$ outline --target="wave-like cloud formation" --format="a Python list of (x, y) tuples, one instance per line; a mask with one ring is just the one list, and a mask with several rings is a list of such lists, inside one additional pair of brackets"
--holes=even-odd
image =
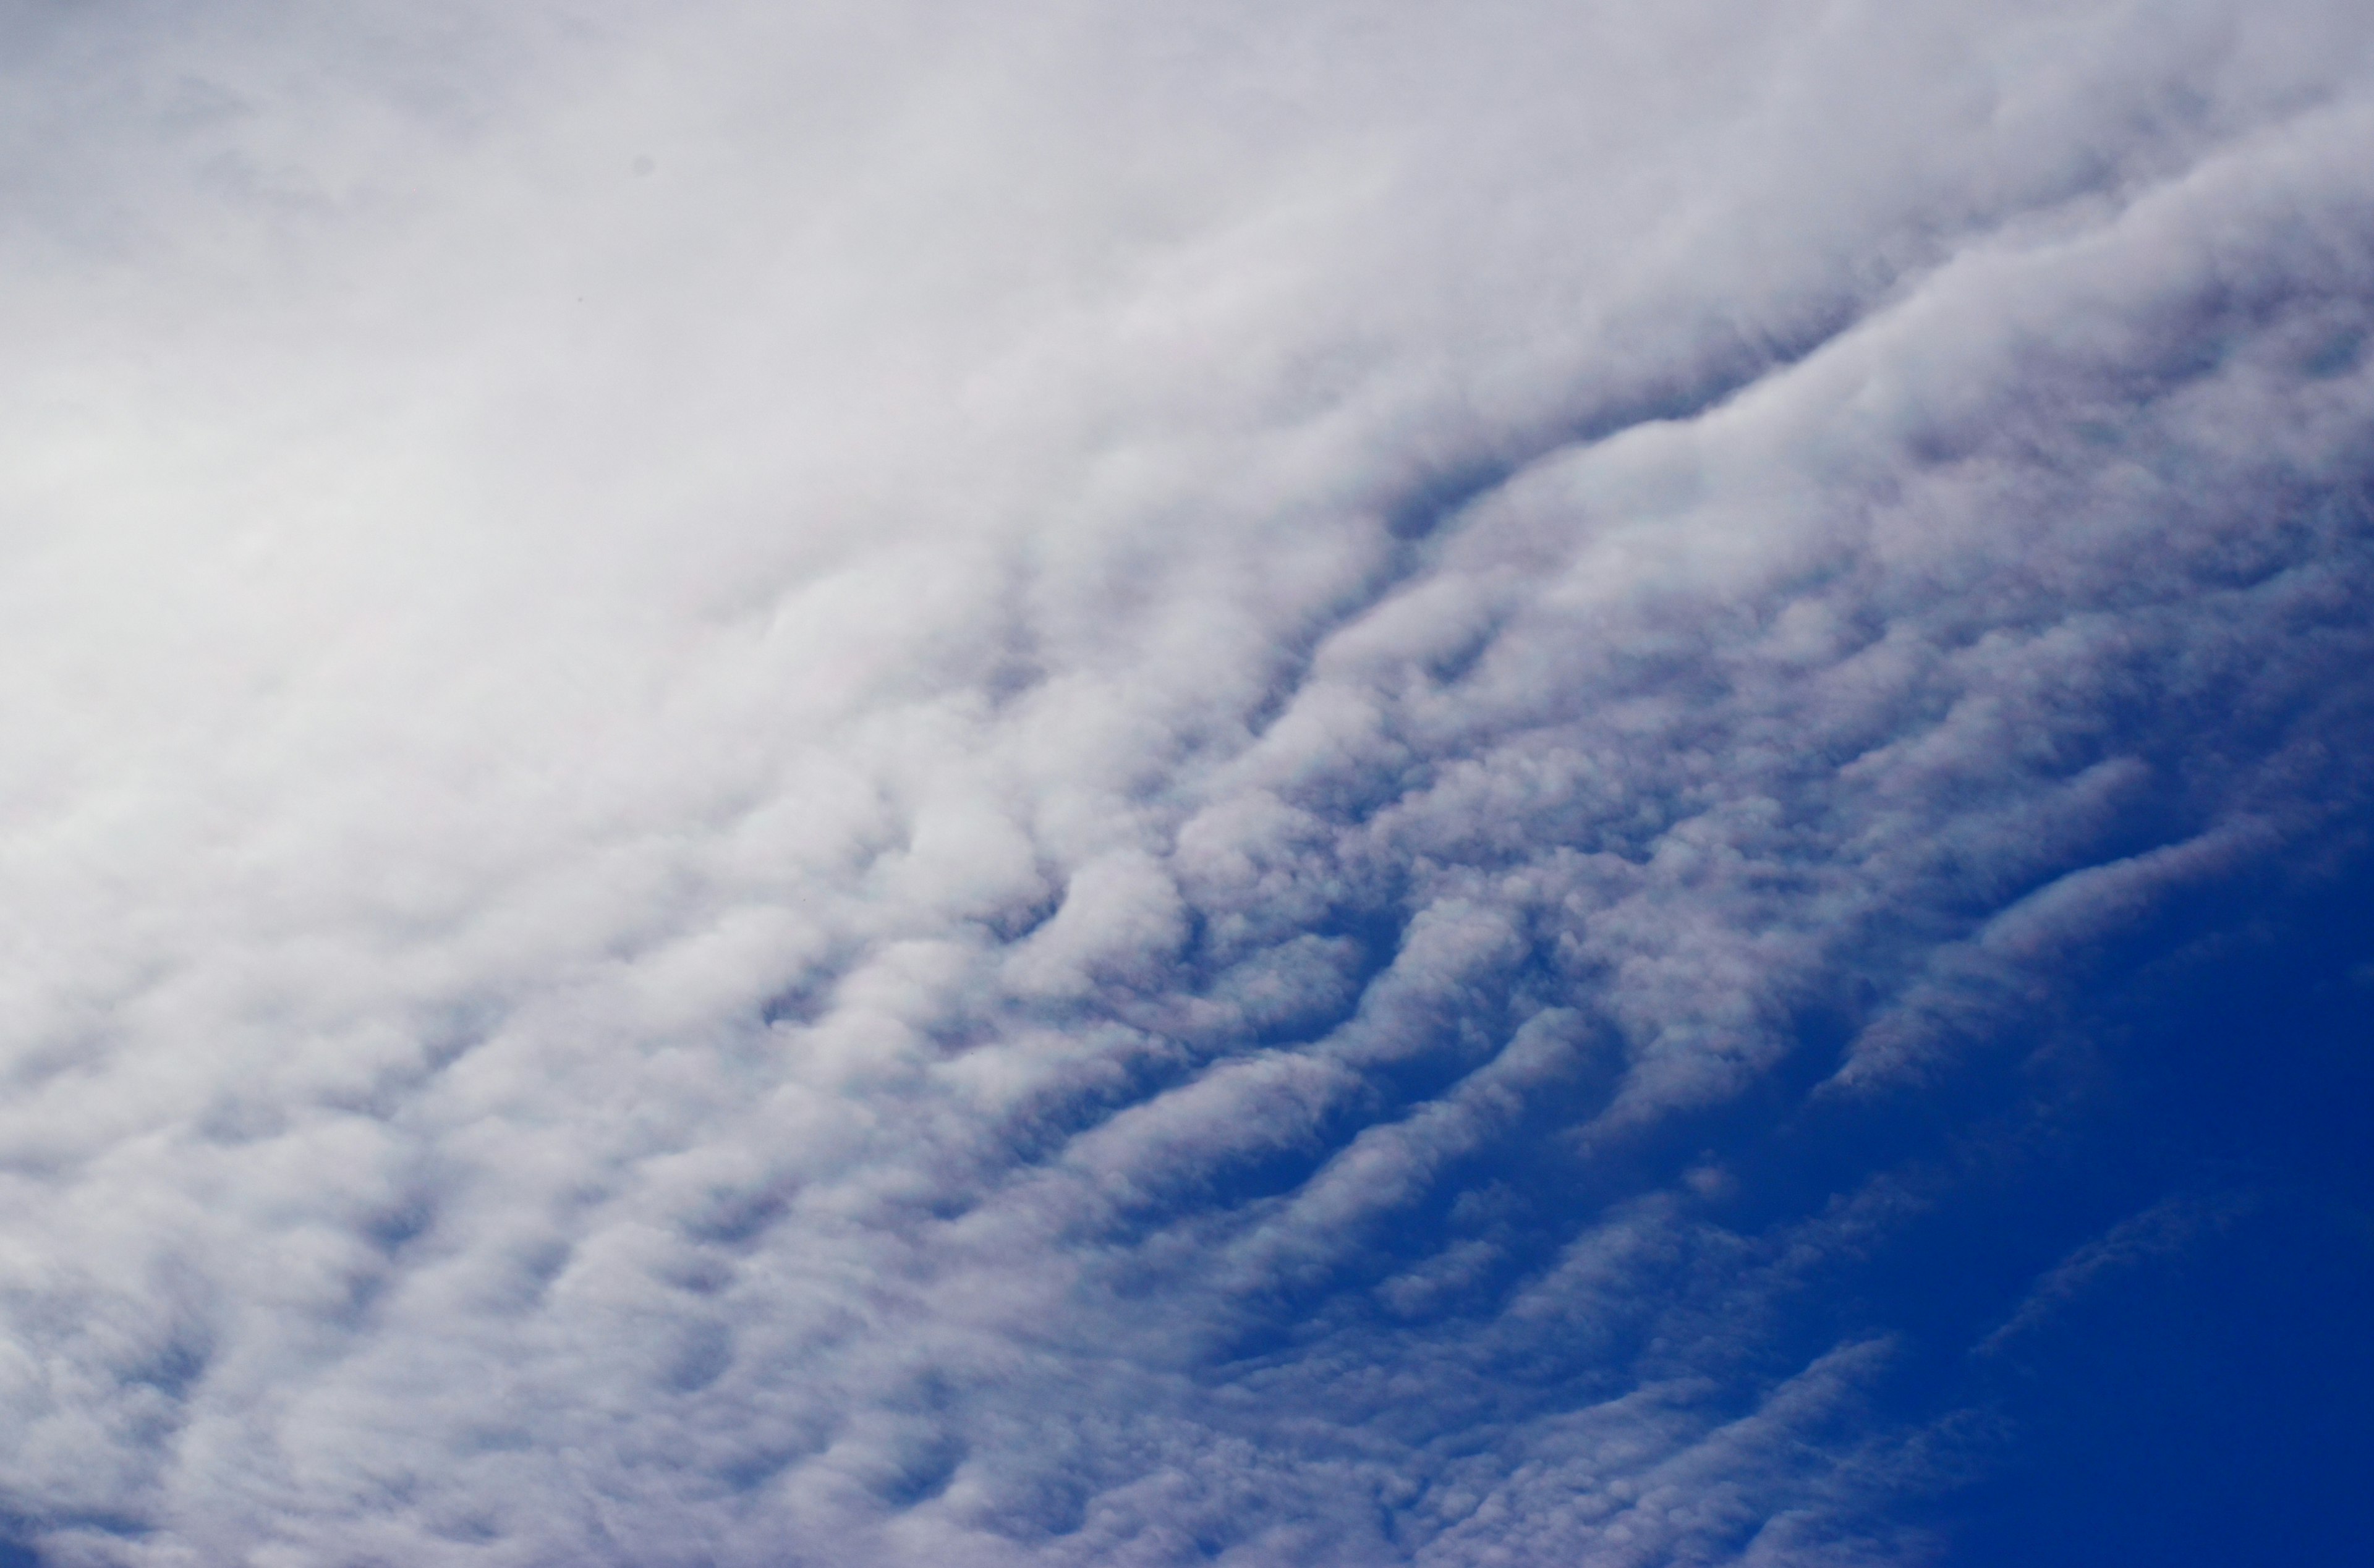
[(664, 24), (612, 13), (117, 8), (12, 21), (8, 465), (6, 1096), (0, 1103), (0, 1508), (50, 1563), (1806, 1563), (1897, 1560), (1892, 1505), (1953, 1469), (1954, 1422), (1879, 1414), (1890, 1327), (1814, 1323), (1805, 1307), (1926, 1200), (1883, 1153), (1793, 1198), (1753, 1168), (1779, 1130), (1910, 1105), (1950, 1123), (1957, 1082), (2171, 896), (2315, 860), (2367, 821), (2373, 596), (2374, 19), (2359, 6), (1588, 7), (1457, 6), (699, 9)]

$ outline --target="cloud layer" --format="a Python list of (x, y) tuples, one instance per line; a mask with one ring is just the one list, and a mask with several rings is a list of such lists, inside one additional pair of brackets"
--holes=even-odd
[(1908, 1106), (1951, 1122), (1956, 1087), (2171, 900), (2332, 857), (2367, 820), (2374, 599), (2374, 93), (2358, 6), (1787, 7), (1548, 7), (1076, 8), (353, 12), (131, 7), (11, 22), (7, 549), (1, 686), (19, 720), (0, 783), (10, 942), (0, 1117), (0, 1510), (54, 1563), (1848, 1563), (1913, 1553), (1890, 1508), (1953, 1470), (1957, 1425), (1876, 1410), (1898, 1336), (1814, 1305), (1929, 1199), (1886, 1158), (1789, 1193), (1753, 1168), (1780, 1131)]

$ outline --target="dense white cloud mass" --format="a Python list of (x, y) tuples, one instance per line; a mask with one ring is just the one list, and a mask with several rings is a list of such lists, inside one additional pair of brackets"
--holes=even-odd
[(1758, 1227), (1725, 1223), (1726, 1138), (1813, 1103), (1921, 1094), (2175, 890), (2316, 857), (2368, 806), (2374, 474), (2374, 14), (2359, 4), (1179, 6), (189, 7), (18, 8), (0, 24), (8, 182), (0, 845), (11, 956), (0, 1005), (0, 1511), (49, 1563), (1524, 1564), (1900, 1561), (1886, 1501), (1934, 1482), (1953, 1434), (1872, 1415), (1888, 1328), (1804, 1347), (1792, 1306), (1923, 1201), (1888, 1169)]

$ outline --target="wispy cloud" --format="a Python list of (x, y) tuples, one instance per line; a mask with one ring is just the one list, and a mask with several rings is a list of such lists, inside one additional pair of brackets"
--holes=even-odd
[(2228, 1227), (2253, 1206), (2247, 1195), (2229, 1193), (2209, 1198), (2182, 1195), (2172, 1196), (2119, 1222), (2070, 1254), (2041, 1275), (2013, 1313), (1972, 1349), (1975, 1355), (1994, 1354), (2022, 1335), (2035, 1330), (2104, 1280), (2160, 1259), (2179, 1258), (2195, 1246), (2204, 1235)]

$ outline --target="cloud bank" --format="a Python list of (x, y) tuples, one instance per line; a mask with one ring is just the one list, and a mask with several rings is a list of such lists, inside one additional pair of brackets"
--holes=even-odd
[(1901, 1562), (1923, 1550), (1891, 1509), (1955, 1469), (1956, 1416), (1904, 1421), (1875, 1406), (1901, 1335), (1818, 1306), (1931, 1193), (1878, 1154), (1785, 1192), (1756, 1163), (1790, 1129), (1915, 1110), (1951, 1122), (1962, 1085), (2170, 900), (2330, 860), (2367, 825), (2374, 600), (2374, 83), (2360, 6), (2257, 7), (698, 7), (669, 22), (617, 9), (85, 8), (10, 20), (7, 559), (0, 686), (18, 719), (0, 788), (10, 952), (0, 1020), (0, 1511), (43, 1563), (1460, 1564)]

